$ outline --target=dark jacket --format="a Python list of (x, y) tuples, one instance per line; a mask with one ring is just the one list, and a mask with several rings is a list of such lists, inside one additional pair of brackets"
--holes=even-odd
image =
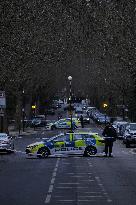
[(105, 138), (109, 138), (110, 137), (115, 139), (116, 141), (117, 135), (116, 131), (112, 125), (107, 125), (104, 130), (102, 134)]
[(83, 116), (81, 114), (80, 118), (80, 122), (83, 123)]

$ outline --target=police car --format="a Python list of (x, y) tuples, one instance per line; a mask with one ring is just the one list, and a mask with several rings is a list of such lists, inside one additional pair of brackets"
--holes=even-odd
[(52, 137), (49, 139), (46, 138), (45, 140), (31, 144), (26, 147), (26, 154), (31, 155), (37, 155), (37, 157), (41, 158), (45, 158), (49, 156), (49, 155), (62, 154), (81, 154), (84, 156), (90, 156), (94, 155), (98, 153), (102, 153), (104, 150), (104, 139), (98, 135), (99, 134), (88, 132), (90, 133), (83, 133), (79, 132), (77, 133), (63, 133), (56, 136)]
[(9, 152), (14, 151), (14, 142), (13, 138), (5, 133), (0, 133), (0, 152)]
[[(63, 118), (65, 119), (61, 119), (55, 122), (47, 123), (46, 128), (47, 130), (62, 129), (70, 129), (71, 127), (71, 119), (69, 118)], [(75, 129), (81, 125), (79, 120), (75, 118), (72, 118), (72, 124), (74, 129)]]

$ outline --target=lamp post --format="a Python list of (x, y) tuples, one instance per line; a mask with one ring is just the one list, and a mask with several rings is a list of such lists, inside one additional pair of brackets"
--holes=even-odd
[(22, 92), (23, 101), (22, 106), (23, 104), (22, 109), (22, 123), (23, 127), (22, 125), (23, 129), (23, 133), (24, 131), (24, 127), (25, 127), (24, 123), (25, 113), (25, 99), (24, 92), (25, 94), (24, 90), (24, 88)]
[(69, 90), (69, 106), (70, 110), (69, 108), (70, 115), (71, 127), (71, 130), (70, 128), (71, 132), (73, 132), (73, 128), (72, 117), (72, 91), (71, 87), (72, 81), (72, 76), (70, 76), (68, 77), (69, 83), (69, 87), (70, 85)]

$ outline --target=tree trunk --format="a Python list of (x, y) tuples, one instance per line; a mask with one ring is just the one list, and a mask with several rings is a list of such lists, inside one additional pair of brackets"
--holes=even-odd
[(15, 130), (16, 128), (19, 132), (19, 134), (21, 130), (21, 126), (22, 122), (21, 124), (22, 112), (22, 99), (21, 92), (18, 92), (17, 95), (17, 102), (16, 106), (15, 121)]

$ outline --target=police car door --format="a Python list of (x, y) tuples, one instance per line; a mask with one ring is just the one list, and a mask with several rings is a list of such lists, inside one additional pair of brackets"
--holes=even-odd
[(66, 145), (65, 143), (66, 148), (66, 152), (69, 154), (80, 154), (84, 153), (85, 145), (85, 143), (82, 138), (82, 135), (77, 133), (78, 134), (72, 133), (67, 133), (66, 136)]
[(60, 135), (53, 140), (54, 148), (53, 150), (54, 154), (61, 154), (66, 153), (67, 149), (66, 151), (66, 145), (65, 147), (66, 143), (65, 145), (66, 137), (65, 135)]
[(69, 154), (73, 153), (73, 152), (75, 145), (73, 139), (73, 133), (67, 133), (66, 136), (66, 140), (65, 144), (66, 148), (66, 152)]
[(74, 147), (73, 153), (78, 154), (83, 154), (86, 146), (85, 141), (84, 142), (82, 134), (78, 133), (74, 133), (73, 135)]

